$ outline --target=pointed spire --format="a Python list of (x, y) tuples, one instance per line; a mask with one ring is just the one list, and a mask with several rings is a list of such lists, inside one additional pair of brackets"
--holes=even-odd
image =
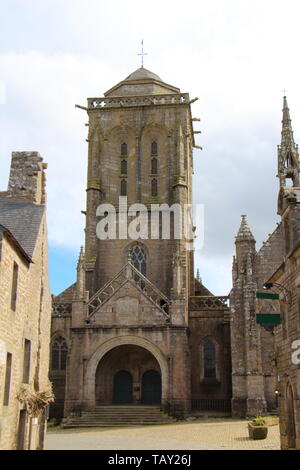
[(78, 260), (77, 267), (79, 267), (82, 263), (84, 259), (84, 253), (83, 246), (81, 246), (80, 249), (79, 257)]
[(281, 143), (278, 147), (278, 175), (280, 183), (280, 187), (283, 187), (287, 185), (286, 180), (287, 178), (292, 180), (294, 186), (299, 186), (299, 160), (298, 145), (295, 144), (289, 109), (286, 95), (283, 98), (282, 122)]
[(290, 115), (290, 111), (288, 105), (286, 96), (284, 96), (283, 99), (283, 108), (282, 113), (283, 111), (282, 125), (281, 142), (281, 146), (285, 145), (286, 146), (291, 146), (293, 147), (295, 145), (292, 127)]
[(201, 280), (200, 271), (198, 267), (197, 272), (196, 278), (199, 283), (202, 283), (202, 278)]
[(84, 251), (82, 246), (81, 245), (77, 266), (77, 293), (78, 297), (82, 298), (84, 296), (85, 288), (85, 275), (84, 256)]
[(247, 220), (246, 215), (241, 215), (242, 219), (240, 227), (238, 233), (236, 237), (236, 242), (243, 241), (255, 241), (252, 233), (248, 224)]

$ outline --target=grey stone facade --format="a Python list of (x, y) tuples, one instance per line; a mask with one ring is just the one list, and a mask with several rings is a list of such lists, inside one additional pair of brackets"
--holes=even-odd
[[(62, 367), (52, 361), (50, 375), (55, 387), (57, 400), (52, 409), (53, 415), (66, 417), (75, 412), (114, 402), (115, 379), (121, 370), (130, 374), (133, 385), (132, 404), (143, 403), (143, 389), (144, 373), (154, 370), (161, 376), (161, 406), (172, 413), (184, 415), (194, 408), (227, 411), (231, 396), (230, 379), (230, 340), (227, 298), (216, 298), (194, 279), (193, 252), (186, 249), (186, 239), (140, 239), (136, 241), (128, 239), (98, 240), (95, 229), (101, 218), (95, 214), (100, 203), (113, 204), (119, 216), (118, 200), (125, 187), (128, 204), (141, 203), (149, 210), (151, 204), (178, 204), (181, 208), (192, 201), (192, 186), (194, 133), (189, 95), (166, 83), (153, 73), (141, 68), (112, 88), (101, 98), (89, 98), (86, 110), (89, 117), (87, 194), (85, 248), (80, 252), (76, 283), (54, 299), (52, 322), (52, 346), (59, 339), (68, 350), (66, 364)], [(145, 265), (140, 264), (135, 257), (135, 249), (145, 261)], [(207, 368), (204, 368), (204, 355), (210, 355)]]
[[(298, 147), (294, 141), (289, 109), (284, 96), (281, 143), (278, 149), (278, 173), (279, 183), (278, 212), (282, 221), (256, 254), (255, 242), (244, 216), (236, 241), (236, 256), (233, 263), (233, 288), (231, 294), (231, 312), (233, 392), (232, 407), (234, 416), (250, 416), (263, 414), (271, 410), (278, 404), (279, 409), (281, 444), (282, 449), (300, 449), (300, 281), (299, 257), (300, 253), (300, 212), (299, 159)], [(271, 314), (281, 314), (281, 324), (271, 328), (255, 323), (257, 313)], [(256, 291), (262, 291), (264, 286), (271, 293), (279, 294), (279, 299), (270, 300), (256, 299)]]

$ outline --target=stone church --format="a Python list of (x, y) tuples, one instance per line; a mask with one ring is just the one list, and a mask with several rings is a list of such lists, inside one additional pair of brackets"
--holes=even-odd
[[(146, 216), (152, 205), (183, 206), (192, 202), (193, 149), (195, 145), (193, 123), (200, 120), (192, 117), (190, 95), (165, 82), (158, 76), (142, 67), (104, 93), (104, 97), (88, 99), (87, 107), (79, 106), (88, 113), (88, 156), (85, 243), (78, 260), (76, 282), (53, 299), (50, 378), (53, 383), (56, 401), (51, 407), (52, 416), (69, 418), (75, 415), (79, 421), (96, 409), (112, 409), (112, 405), (156, 406), (175, 416), (185, 416), (191, 409), (228, 413), (231, 407), (231, 371), (230, 316), (227, 296), (215, 297), (194, 276), (193, 250), (187, 248), (189, 239), (161, 236), (161, 218), (156, 227), (159, 235), (132, 239), (124, 237), (101, 239), (97, 236), (97, 225), (112, 209), (116, 210), (118, 230), (124, 213), (119, 205), (119, 196), (127, 197), (128, 205), (143, 204), (145, 208), (139, 216)], [(107, 204), (107, 211), (100, 214), (97, 209), (102, 204)]]
[[(256, 300), (256, 294), (284, 261), (287, 231), (281, 222), (258, 252), (252, 233), (244, 215), (235, 241), (236, 253), (233, 263), (233, 287), (229, 296), (214, 296), (194, 275), (193, 236), (175, 237), (175, 224), (168, 237), (163, 236), (163, 211), (175, 204), (181, 209), (192, 202), (193, 150), (196, 146), (194, 136), (199, 132), (192, 127), (199, 119), (192, 116), (191, 104), (195, 101), (175, 86), (163, 82), (159, 76), (142, 67), (104, 93), (104, 97), (88, 99), (87, 106), (80, 106), (88, 115), (88, 153), (85, 247), (80, 250), (76, 282), (53, 299), (50, 374), (57, 400), (51, 407), (51, 416), (64, 419), (71, 425), (95, 423), (106, 424), (117, 423), (121, 408), (130, 406), (130, 419), (140, 422), (152, 422), (160, 410), (179, 418), (191, 413), (220, 413), (241, 417), (265, 414), (277, 408), (276, 348), (274, 330), (262, 328), (256, 321), (256, 313), (276, 311), (277, 305), (266, 305)], [(283, 111), (282, 141), (278, 153), (280, 186), (279, 201), (283, 200), (282, 173), (289, 160), (285, 155), (290, 128), (289, 113), (285, 99)], [(134, 208), (140, 220), (146, 220), (146, 236), (126, 237), (134, 218), (120, 203), (120, 198)], [(99, 236), (99, 226), (105, 219), (114, 221), (117, 230), (107, 231), (107, 237)], [(154, 225), (146, 219), (153, 207), (162, 209)], [(294, 173), (299, 172), (299, 161), (294, 159)], [(170, 220), (174, 221), (175, 214), (170, 213)]]

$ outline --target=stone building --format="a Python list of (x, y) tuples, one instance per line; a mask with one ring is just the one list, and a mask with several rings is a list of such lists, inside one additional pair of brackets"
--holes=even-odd
[(273, 331), (266, 330), (256, 323), (256, 313), (262, 313), (265, 309), (276, 308), (269, 302), (259, 303), (256, 298), (256, 292), (262, 289), (264, 284), (281, 260), (282, 254), (282, 242), (283, 236), (281, 227), (278, 227), (257, 253), (255, 249), (255, 241), (244, 214), (236, 239), (236, 255), (233, 262), (233, 287), (230, 295), (231, 315), (231, 345), (232, 367), (232, 414), (236, 417), (254, 416), (263, 415), (277, 408), (275, 391), (276, 387), (275, 357), (274, 355), (275, 347)]
[(12, 157), (8, 190), (0, 193), (0, 448), (13, 450), (18, 449), (43, 449), (45, 425), (45, 413), (35, 416), (27, 412), (26, 401), (19, 400), (21, 390), (23, 390), (23, 399), (29, 393), (34, 395), (49, 390), (48, 372), (49, 368), (49, 348), (51, 313), (51, 300), (48, 277), (48, 255), (45, 198), (45, 170), (47, 166), (37, 152), (13, 152)]
[(267, 281), (267, 287), (272, 291), (279, 293), (279, 311), (281, 315), (281, 325), (275, 329), (276, 361), (277, 372), (281, 444), (282, 449), (300, 449), (300, 215), (299, 156), (298, 147), (294, 141), (289, 110), (286, 98), (284, 98), (282, 137), (281, 144), (278, 149), (278, 176), (279, 180), (278, 213), (281, 218), (280, 226), (283, 233), (282, 256), (281, 261)]
[[(232, 321), (231, 325), (232, 357), (233, 414), (238, 416), (263, 414), (277, 405), (274, 393), (277, 389), (279, 408), (281, 444), (283, 449), (292, 448), (300, 448), (300, 290), (300, 200), (298, 147), (294, 141), (289, 110), (286, 97), (284, 97), (281, 144), (278, 148), (278, 171), (279, 185), (278, 210), (281, 220), (277, 227), (259, 251), (255, 252), (255, 241), (244, 216), (236, 240), (236, 256), (233, 263), (233, 288), (231, 294)], [(264, 327), (256, 323), (256, 313), (272, 314), (281, 313), (281, 324), (276, 327)], [(262, 300), (256, 298), (256, 290), (262, 290), (264, 286), (271, 292), (279, 294), (279, 300)]]
[[(230, 337), (228, 297), (215, 297), (198, 281), (194, 279), (193, 252), (193, 234), (184, 238), (173, 236), (175, 213), (170, 215), (173, 226), (170, 237), (162, 237), (163, 217), (168, 215), (168, 207), (176, 203), (180, 210), (192, 200), (193, 149), (195, 145), (193, 123), (190, 96), (142, 67), (105, 93), (103, 98), (90, 98), (86, 107), (82, 107), (89, 116), (87, 189), (85, 247), (80, 252), (75, 283), (55, 298), (53, 304), (50, 376), (54, 385), (56, 401), (50, 410), (53, 416), (86, 415), (101, 405), (111, 409), (111, 404), (159, 405), (173, 414), (182, 416), (191, 410), (230, 412), (231, 386)], [(143, 224), (143, 236), (137, 239), (126, 238), (125, 232), (136, 224), (136, 216), (142, 224), (154, 206), (155, 223)], [(116, 220), (117, 236), (110, 231), (107, 239), (99, 239), (101, 223), (106, 220)], [(128, 205), (137, 204), (128, 215), (124, 207), (127, 198)]]

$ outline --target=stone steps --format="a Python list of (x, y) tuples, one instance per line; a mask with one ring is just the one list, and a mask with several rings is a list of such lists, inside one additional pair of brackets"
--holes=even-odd
[(69, 416), (63, 425), (64, 428), (85, 427), (117, 427), (145, 425), (152, 425), (169, 424), (175, 421), (170, 417), (161, 411), (158, 406), (136, 406), (132, 405), (128, 406), (109, 406), (99, 406), (92, 410), (82, 412), (81, 416)]

